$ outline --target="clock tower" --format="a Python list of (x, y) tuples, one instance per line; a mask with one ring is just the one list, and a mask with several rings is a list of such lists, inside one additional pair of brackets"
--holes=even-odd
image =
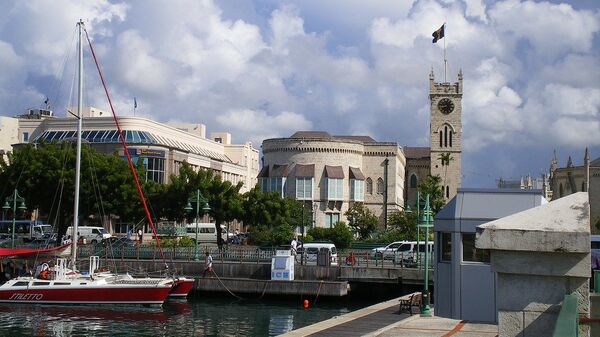
[(454, 83), (435, 83), (433, 69), (429, 76), (430, 118), (430, 171), (432, 176), (438, 175), (441, 179), (440, 183), (442, 187), (444, 198), (448, 201), (456, 195), (457, 189), (461, 184), (461, 170), (462, 106), (463, 80), (462, 69), (458, 74), (458, 81)]

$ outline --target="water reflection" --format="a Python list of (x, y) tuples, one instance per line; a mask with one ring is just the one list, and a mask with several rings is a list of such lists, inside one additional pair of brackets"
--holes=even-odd
[[(13, 337), (28, 336), (52, 336), (56, 337), (79, 336), (220, 336), (275, 336), (350, 311), (352, 307), (339, 301), (324, 302), (307, 310), (302, 308), (300, 301), (296, 299), (274, 300), (252, 300), (234, 301), (224, 297), (198, 297), (185, 301), (167, 302), (160, 308), (150, 308), (107, 306), (101, 307), (73, 306), (0, 305), (0, 335)], [(352, 310), (360, 305), (354, 302)]]

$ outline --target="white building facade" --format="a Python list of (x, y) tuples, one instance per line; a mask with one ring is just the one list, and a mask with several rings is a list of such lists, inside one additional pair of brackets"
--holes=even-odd
[[(177, 174), (184, 161), (189, 163), (195, 170), (204, 169), (211, 169), (225, 181), (234, 183), (243, 182), (242, 193), (256, 186), (259, 167), (258, 160), (258, 152), (249, 141), (242, 144), (231, 144), (231, 135), (225, 132), (215, 133), (217, 139), (206, 139), (205, 134), (205, 126), (201, 124), (177, 124), (172, 126), (141, 117), (119, 117), (119, 123), (125, 136), (130, 154), (135, 161), (142, 160), (147, 172), (146, 179), (161, 183), (168, 183), (171, 174)], [(77, 119), (70, 117), (38, 116), (18, 117), (18, 143), (58, 142), (76, 138)], [(110, 115), (98, 109), (89, 107), (84, 109), (82, 137), (85, 142), (100, 152), (109, 154), (117, 152), (120, 156), (124, 155), (113, 119)]]

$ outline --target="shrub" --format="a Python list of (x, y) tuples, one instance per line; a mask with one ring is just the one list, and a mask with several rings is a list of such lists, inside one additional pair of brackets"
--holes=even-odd
[(348, 228), (344, 222), (337, 222), (333, 228), (323, 228), (317, 227), (309, 229), (307, 237), (306, 236), (305, 241), (311, 241), (307, 239), (309, 237), (315, 241), (330, 241), (334, 243), (338, 249), (343, 249), (348, 248), (353, 240), (353, 235), (352, 231)]

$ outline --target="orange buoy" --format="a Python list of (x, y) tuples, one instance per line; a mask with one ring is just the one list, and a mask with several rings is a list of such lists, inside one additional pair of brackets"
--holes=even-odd
[(309, 302), (306, 298), (303, 302), (303, 306), (304, 308), (308, 308), (309, 306)]

